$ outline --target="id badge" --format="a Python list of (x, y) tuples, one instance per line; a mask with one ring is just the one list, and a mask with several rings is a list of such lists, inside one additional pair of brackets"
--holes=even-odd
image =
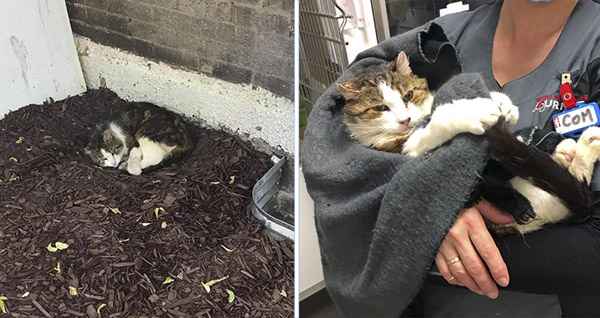
[(568, 109), (554, 115), (552, 120), (553, 120), (555, 131), (564, 136), (574, 138), (579, 136), (583, 130), (591, 126), (600, 126), (600, 108), (597, 102), (578, 102), (574, 108)]

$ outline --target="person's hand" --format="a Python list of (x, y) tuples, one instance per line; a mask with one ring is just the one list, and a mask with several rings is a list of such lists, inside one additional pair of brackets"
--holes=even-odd
[(448, 283), (463, 286), (478, 294), (487, 296), (493, 299), (497, 298), (499, 292), (496, 283), (505, 288), (509, 282), (509, 276), (507, 268), (496, 245), (485, 224), (482, 213), (491, 221), (497, 223), (509, 223), (513, 221), (511, 217), (493, 207), (487, 202), (483, 201), (475, 207), (463, 210), (443, 241), (436, 257), (436, 264), (442, 275)]

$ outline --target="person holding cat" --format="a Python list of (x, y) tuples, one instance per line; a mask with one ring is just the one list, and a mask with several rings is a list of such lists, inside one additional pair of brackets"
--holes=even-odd
[[(591, 0), (507, 0), (491, 2), (474, 10), (441, 17), (421, 27), (388, 40), (360, 54), (338, 81), (323, 94), (311, 112), (304, 139), (303, 164), (308, 190), (315, 202), (316, 222), (328, 291), (343, 317), (408, 317), (411, 307), (418, 309), (413, 315), (431, 317), (600, 317), (600, 307), (594, 305), (600, 289), (600, 212), (586, 218), (547, 226), (528, 223), (530, 215), (508, 214), (499, 207), (498, 201), (481, 201), (473, 207), (470, 199), (482, 178), (483, 165), (490, 162), (478, 141), (501, 122), (517, 132), (531, 128), (531, 133), (521, 137), (522, 144), (530, 145), (536, 134), (554, 126), (552, 118), (567, 101), (598, 102), (600, 98), (600, 27), (600, 2)], [(596, 204), (600, 187), (600, 169), (592, 169), (598, 157), (599, 128), (584, 134), (578, 140), (556, 145), (547, 157), (548, 162), (560, 164), (581, 181)], [(496, 237), (489, 228), (517, 222), (526, 234)], [(564, 208), (559, 202), (539, 200), (534, 214), (551, 214)], [(433, 263), (448, 284), (438, 284), (432, 277), (423, 285), (421, 279)], [(453, 95), (446, 89), (452, 85), (462, 92), (469, 91), (476, 94)], [(584, 169), (570, 169), (584, 157)], [(534, 144), (547, 142), (550, 135), (543, 134)], [(570, 99), (563, 92), (565, 85), (572, 88)], [(580, 145), (589, 150), (587, 154), (579, 152)], [(487, 86), (486, 93), (472, 88)]]
[[(531, 126), (543, 127), (560, 103), (558, 99), (561, 73), (569, 72), (573, 77), (576, 98), (598, 101), (600, 97), (600, 2), (589, 0), (504, 0), (485, 5), (474, 11), (445, 16), (436, 20), (444, 29), (450, 41), (457, 47), (465, 72), (480, 72), (490, 89), (501, 91), (511, 97), (515, 105), (520, 107), (520, 118), (516, 128)], [(600, 308), (595, 303), (600, 293), (600, 218), (595, 216), (583, 224), (565, 224), (541, 230), (522, 237), (514, 236), (494, 240), (485, 224), (485, 220), (500, 224), (513, 222), (512, 217), (484, 201), (474, 207), (463, 210), (443, 241), (436, 258), (436, 264), (448, 284), (465, 287), (473, 292), (494, 299), (499, 296), (499, 286), (521, 291), (543, 294), (558, 294), (563, 317), (600, 317)], [(480, 317), (490, 312), (478, 312), (459, 306), (452, 311), (462, 317)], [(600, 191), (600, 178), (595, 174), (591, 186), (593, 191)], [(440, 292), (437, 299), (443, 299)]]

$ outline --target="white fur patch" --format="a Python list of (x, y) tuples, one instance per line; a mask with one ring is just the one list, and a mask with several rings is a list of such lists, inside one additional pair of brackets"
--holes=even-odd
[(562, 166), (568, 169), (570, 166), (576, 153), (577, 143), (574, 139), (566, 138), (559, 143), (556, 147), (552, 156), (554, 160)]
[(386, 112), (383, 114), (385, 122), (384, 125), (386, 130), (400, 130), (404, 127), (399, 123), (410, 120), (410, 114), (407, 105), (405, 104), (399, 91), (398, 91), (385, 82), (381, 82), (378, 86), (381, 95), (383, 99), (383, 103), (390, 108), (390, 111)]
[(379, 83), (378, 88), (383, 99), (383, 103), (391, 108), (394, 107), (405, 109), (406, 107), (401, 95), (400, 92), (393, 88), (387, 83), (383, 81)]
[(588, 127), (579, 138), (576, 145), (575, 155), (569, 168), (569, 172), (582, 182), (584, 181), (590, 184), (593, 174), (595, 164), (600, 156), (600, 127)]
[(173, 146), (169, 146), (165, 144), (156, 142), (144, 137), (138, 139), (139, 147), (141, 154), (141, 168), (144, 169), (151, 166), (157, 165), (170, 155), (172, 151), (177, 147)]
[(511, 226), (517, 229), (522, 234), (540, 229), (545, 224), (552, 223), (556, 223), (566, 218), (570, 215), (570, 211), (559, 198), (535, 186), (530, 182), (517, 176), (509, 181), (514, 189), (526, 198), (530, 203), (533, 209), (536, 214), (536, 218), (527, 224), (513, 224)]
[[(497, 122), (500, 116), (506, 112), (497, 102), (489, 98), (475, 98), (473, 99), (461, 99), (453, 101), (452, 103), (438, 106), (432, 115), (430, 123), (425, 127), (416, 131), (412, 134), (404, 145), (403, 152), (414, 157), (419, 156), (438, 147), (461, 133), (469, 133), (480, 135)], [(515, 108), (515, 106), (509, 106)]]
[(121, 151), (118, 153), (114, 154), (104, 149), (100, 150), (104, 158), (104, 166), (107, 167), (117, 168), (120, 164), (124, 156), (128, 151), (126, 144), (126, 137), (122, 129), (115, 123), (111, 122), (108, 129), (109, 129), (114, 137), (121, 142), (122, 146)]
[(126, 137), (121, 127), (117, 124), (113, 122), (112, 121), (109, 125), (109, 129), (112, 131), (114, 136), (120, 141), (124, 144), (126, 143)]
[(416, 105), (413, 103), (409, 103), (408, 107), (411, 119), (415, 126), (416, 125), (424, 120), (427, 116), (431, 114), (433, 104), (434, 100), (434, 97), (430, 92), (420, 106)]
[(390, 111), (383, 113), (383, 128), (390, 133), (402, 133), (409, 129), (403, 122), (408, 122), (411, 127), (422, 121), (426, 116), (430, 114), (433, 102), (433, 96), (430, 94), (423, 103), (421, 106), (410, 102), (406, 104), (403, 99), (402, 94), (396, 89), (392, 87), (386, 82), (382, 82), (377, 86), (383, 99), (383, 104), (389, 107)]
[(100, 151), (104, 158), (104, 161), (103, 166), (106, 167), (110, 167), (114, 168), (118, 166), (120, 161), (119, 158), (110, 152), (102, 148), (101, 147)]
[(509, 96), (503, 93), (497, 92), (490, 92), (491, 99), (497, 102), (506, 121), (512, 128), (517, 124), (519, 117), (519, 109), (513, 103)]

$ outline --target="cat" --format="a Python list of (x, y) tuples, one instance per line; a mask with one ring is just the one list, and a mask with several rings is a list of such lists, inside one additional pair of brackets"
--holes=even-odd
[(509, 97), (501, 93), (491, 92), (491, 98), (460, 99), (448, 105), (439, 105), (432, 114), (434, 96), (428, 87), (426, 79), (416, 76), (411, 70), (407, 55), (401, 51), (396, 58), (383, 72), (365, 73), (354, 79), (339, 84), (337, 88), (345, 99), (344, 112), (344, 123), (348, 128), (352, 137), (361, 143), (382, 151), (399, 152), (415, 157), (419, 156), (450, 140), (458, 134), (468, 132), (479, 135), (498, 122), (499, 118), (503, 117), (509, 125), (515, 125), (518, 119), (518, 108), (512, 105)]
[[(566, 138), (555, 132), (550, 128), (539, 129), (535, 127), (523, 129), (515, 133), (517, 140), (528, 145), (533, 145), (549, 154), (554, 161), (561, 167), (567, 170), (569, 174), (573, 176), (585, 187), (589, 187), (594, 170), (594, 166), (600, 157), (600, 127), (593, 126), (584, 130), (577, 140)], [(529, 202), (533, 216), (530, 220), (521, 224), (517, 222), (504, 225), (493, 225), (493, 229), (499, 233), (510, 233), (517, 232), (523, 234), (541, 229), (546, 224), (557, 223), (574, 216), (569, 206), (563, 200), (533, 184), (525, 177), (515, 177), (507, 178), (511, 186)], [(591, 204), (582, 202), (581, 207), (588, 206)], [(550, 166), (539, 169), (552, 169)], [(503, 201), (495, 200), (501, 205)]]
[[(337, 85), (337, 90), (344, 98), (343, 121), (351, 136), (361, 144), (383, 151), (400, 153), (413, 157), (422, 156), (462, 133), (481, 135), (486, 134), (492, 141), (492, 147), (501, 143), (503, 149), (515, 148), (522, 152), (532, 152), (531, 148), (516, 144), (522, 142), (507, 131), (518, 122), (518, 109), (506, 95), (498, 92), (490, 92), (490, 98), (458, 99), (449, 104), (439, 105), (433, 110), (434, 93), (430, 90), (426, 79), (418, 77), (411, 70), (408, 55), (401, 51), (394, 60), (386, 65), (383, 71), (367, 72)], [(498, 230), (513, 229), (523, 234), (540, 229), (545, 223), (555, 223), (569, 216), (570, 212), (562, 200), (546, 191), (530, 180), (519, 176), (509, 175), (509, 178), (486, 177), (479, 192), (481, 196), (505, 208), (517, 221)], [(558, 165), (572, 173), (566, 177), (558, 173), (561, 184), (572, 184), (572, 174), (580, 182), (589, 182), (594, 164), (600, 155), (600, 128), (587, 130), (577, 143), (571, 139), (562, 139), (548, 152)], [(517, 204), (510, 203), (507, 198), (516, 198)]]
[(141, 102), (132, 102), (123, 110), (113, 115), (111, 119), (98, 125), (92, 135), (89, 142), (84, 151), (91, 159), (93, 163), (101, 167), (116, 168), (127, 171), (130, 175), (140, 175), (144, 169), (160, 166), (172, 160), (180, 158), (194, 148), (187, 122), (179, 115), (149, 103)]

